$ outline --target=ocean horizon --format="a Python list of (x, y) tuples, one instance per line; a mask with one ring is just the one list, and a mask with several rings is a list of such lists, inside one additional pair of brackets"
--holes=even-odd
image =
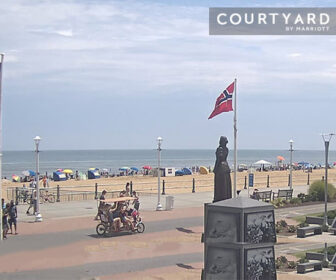
[[(47, 171), (49, 175), (58, 168), (68, 168), (84, 172), (93, 167), (101, 169), (105, 168), (109, 170), (113, 173), (117, 173), (119, 168), (124, 166), (141, 168), (143, 165), (157, 166), (157, 149), (114, 149), (112, 150), (96, 149), (94, 150), (42, 150), (40, 153), (40, 173), (44, 175)], [(161, 153), (161, 166), (179, 168), (197, 166), (213, 166), (215, 161), (215, 149), (163, 149)], [(23, 170), (35, 170), (36, 159), (35, 158), (35, 153), (32, 149), (31, 151), (3, 151), (2, 168), (2, 176), (9, 178), (14, 174), (21, 176)], [(255, 162), (262, 159), (270, 162), (273, 164), (277, 164), (277, 156), (282, 155), (288, 164), (290, 155), (288, 150), (264, 150), (240, 149), (238, 152), (238, 164), (245, 164), (249, 166)], [(305, 161), (315, 165), (319, 164), (323, 165), (325, 160), (325, 152), (322, 150), (294, 150), (293, 155), (293, 162)], [(336, 151), (329, 151), (329, 163), (336, 162)], [(232, 167), (233, 161), (233, 150), (229, 150), (228, 162)]]

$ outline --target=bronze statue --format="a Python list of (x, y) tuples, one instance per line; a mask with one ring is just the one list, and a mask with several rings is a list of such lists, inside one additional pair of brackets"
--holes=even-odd
[(213, 202), (215, 202), (223, 200), (232, 198), (232, 189), (230, 173), (230, 169), (228, 163), (227, 164), (228, 149), (226, 146), (228, 142), (227, 138), (221, 135), (219, 143), (219, 146), (216, 151), (216, 160), (214, 170), (215, 175), (214, 184), (215, 182), (214, 191), (214, 198)]

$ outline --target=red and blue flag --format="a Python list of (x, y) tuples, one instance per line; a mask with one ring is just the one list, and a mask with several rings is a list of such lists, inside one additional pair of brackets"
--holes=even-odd
[(215, 107), (208, 119), (210, 119), (219, 114), (223, 112), (226, 112), (233, 111), (232, 104), (232, 100), (234, 89), (235, 83), (233, 82), (223, 91), (217, 99), (215, 105)]

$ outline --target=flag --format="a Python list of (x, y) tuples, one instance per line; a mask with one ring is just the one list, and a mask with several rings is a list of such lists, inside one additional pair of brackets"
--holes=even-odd
[(215, 107), (208, 119), (210, 119), (219, 114), (223, 112), (226, 112), (233, 111), (232, 104), (232, 99), (235, 83), (233, 82), (223, 91), (217, 99), (215, 105)]

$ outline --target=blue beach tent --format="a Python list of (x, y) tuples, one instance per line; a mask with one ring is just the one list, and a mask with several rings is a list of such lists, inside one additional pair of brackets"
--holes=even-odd
[(88, 179), (96, 179), (100, 178), (100, 174), (98, 169), (93, 169), (95, 170), (88, 170)]
[(67, 179), (66, 175), (62, 172), (56, 171), (57, 172), (53, 172), (53, 180), (56, 181), (66, 181)]
[(185, 175), (183, 171), (181, 170), (176, 170), (175, 172), (175, 176), (181, 176)]
[(182, 171), (184, 174), (185, 175), (192, 175), (192, 171), (191, 170), (187, 168), (183, 168)]

